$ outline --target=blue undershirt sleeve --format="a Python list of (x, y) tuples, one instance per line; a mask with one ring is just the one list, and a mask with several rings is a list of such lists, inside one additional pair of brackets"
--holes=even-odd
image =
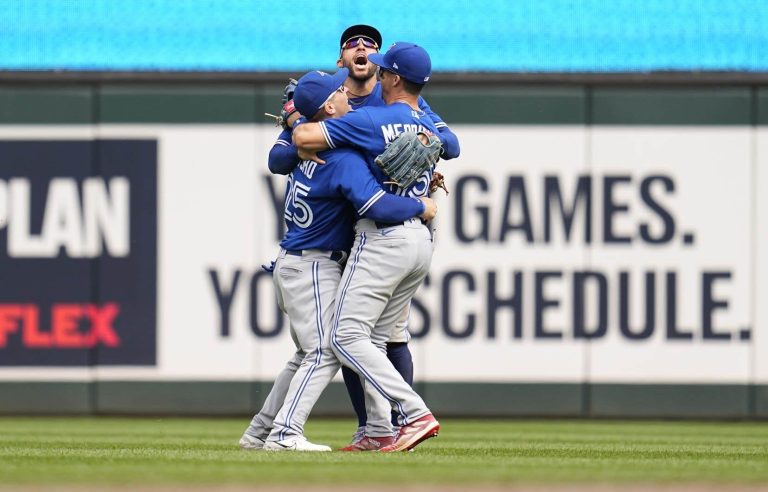
[(447, 160), (455, 158), (460, 155), (460, 145), (457, 137), (450, 129), (447, 125), (446, 126), (438, 127), (439, 137), (443, 145), (443, 149), (440, 156), (443, 159)]
[(457, 136), (452, 132), (448, 126), (437, 113), (434, 112), (421, 95), (418, 100), (418, 104), (421, 110), (425, 112), (432, 120), (439, 133), (439, 137), (443, 145), (443, 150), (440, 157), (446, 160), (452, 159), (458, 157), (460, 154), (460, 148)]
[(288, 175), (298, 165), (300, 161), (297, 148), (292, 142), (290, 131), (284, 130), (280, 135), (270, 151), (268, 159), (268, 169), (274, 174)]

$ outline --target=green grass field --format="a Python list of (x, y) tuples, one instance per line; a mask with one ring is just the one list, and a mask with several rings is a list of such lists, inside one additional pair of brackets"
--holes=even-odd
[[(768, 485), (768, 425), (761, 423), (623, 422), (575, 421), (443, 420), (440, 436), (422, 444), (412, 453), (385, 454), (363, 453), (276, 453), (240, 451), (236, 443), (249, 418), (232, 419), (32, 418), (0, 418), (0, 485), (78, 485), (291, 484), (433, 484), (442, 485), (592, 483), (704, 483)], [(351, 420), (311, 420), (306, 430), (310, 440), (337, 448), (345, 444), (355, 425)]]

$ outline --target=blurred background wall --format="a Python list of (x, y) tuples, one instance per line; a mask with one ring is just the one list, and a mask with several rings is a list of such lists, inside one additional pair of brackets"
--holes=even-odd
[[(334, 70), (340, 32), (349, 25), (368, 22), (383, 31), (385, 47), (398, 39), (419, 42), (431, 53), (435, 73), (424, 95), (462, 141), (462, 157), (439, 164), (452, 193), (440, 196), (433, 272), (416, 297), (411, 319), (417, 386), (432, 408), (443, 415), (764, 418), (768, 413), (768, 249), (768, 76), (768, 1), (493, 1), (471, 6), (449, 0), (426, 8), (395, 2), (120, 1), (25, 1), (1, 3), (0, 88), (0, 413), (246, 414), (257, 410), (292, 349), (287, 320), (277, 313), (270, 278), (259, 266), (275, 257), (281, 232), (284, 177), (269, 175), (265, 159), (279, 131), (262, 113), (277, 113), (285, 80), (312, 69)], [(316, 414), (351, 415), (343, 385), (336, 382), (318, 404)]]

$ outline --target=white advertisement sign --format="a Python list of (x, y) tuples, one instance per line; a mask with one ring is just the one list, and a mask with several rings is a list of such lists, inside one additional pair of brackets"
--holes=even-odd
[[(767, 191), (768, 136), (749, 127), (614, 127), (473, 125), (454, 127), (462, 146), (461, 158), (440, 163), (451, 194), (439, 192), (434, 257), (430, 276), (417, 295), (410, 320), (417, 381), (696, 383), (747, 383), (768, 381), (768, 343), (764, 334), (768, 313), (758, 300), (768, 284), (765, 253), (768, 206), (761, 190)], [(285, 177), (269, 175), (265, 161), (278, 132), (271, 126), (110, 125), (77, 132), (68, 127), (0, 128), (0, 140), (155, 140), (157, 149), (156, 363), (53, 367), (49, 364), (0, 364), (0, 379), (272, 380), (293, 351), (288, 320), (277, 313), (270, 276), (260, 268), (277, 255)], [(13, 318), (0, 318), (0, 341), (10, 345), (19, 332)], [(0, 236), (7, 231), (7, 182), (0, 180)]]

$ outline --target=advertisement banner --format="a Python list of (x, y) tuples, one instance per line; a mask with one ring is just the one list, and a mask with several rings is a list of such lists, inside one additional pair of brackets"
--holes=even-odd
[[(417, 381), (695, 383), (753, 383), (759, 335), (754, 313), (754, 286), (766, 284), (756, 276), (753, 128), (745, 127), (623, 127), (458, 125), (463, 153), (459, 159), (439, 163), (451, 194), (437, 194), (439, 213), (435, 225), (435, 250), (430, 276), (417, 294), (411, 313), (412, 349)], [(287, 320), (277, 311), (270, 275), (260, 267), (276, 257), (282, 230), (282, 206), (286, 177), (269, 175), (265, 161), (278, 132), (266, 125), (106, 125), (99, 127), (99, 140), (72, 143), (65, 149), (28, 139), (12, 160), (4, 149), (0, 178), (0, 215), (10, 219), (0, 230), (3, 265), (0, 366), (96, 365), (98, 379), (191, 380), (271, 380), (294, 351)], [(30, 349), (23, 341), (71, 334), (72, 311), (60, 312), (59, 304), (82, 306), (78, 313), (100, 313), (100, 332), (85, 323), (76, 330), (83, 347)], [(24, 306), (37, 306), (40, 323), (34, 332), (25, 327), (33, 317)], [(30, 374), (0, 370), (0, 379), (24, 378)], [(60, 319), (57, 331), (44, 320)]]
[(152, 366), (156, 365), (157, 179), (157, 143), (153, 140), (1, 140), (0, 145), (0, 366)]

